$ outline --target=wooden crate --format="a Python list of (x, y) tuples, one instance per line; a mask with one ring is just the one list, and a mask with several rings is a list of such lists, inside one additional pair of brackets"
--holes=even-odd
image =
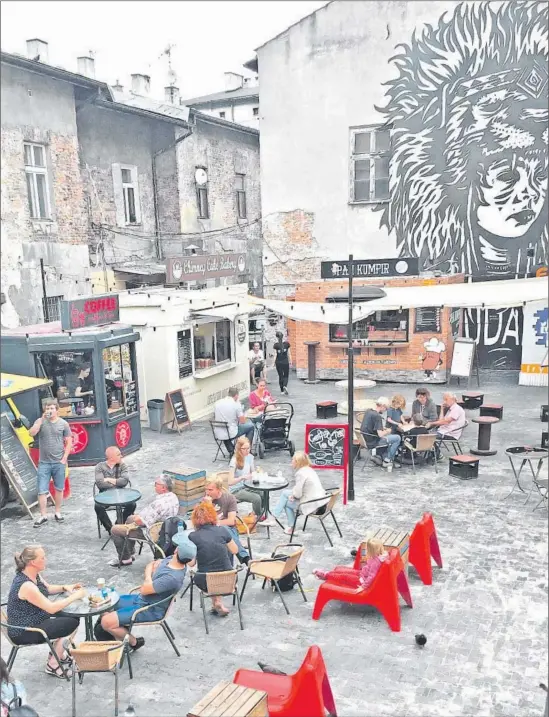
[(406, 575), (408, 571), (409, 543), (410, 535), (405, 531), (398, 531), (386, 526), (372, 526), (366, 532), (366, 537), (360, 546), (360, 565), (362, 566), (366, 561), (366, 540), (375, 538), (381, 541), (388, 552), (392, 548), (398, 549), (404, 564)]
[(187, 717), (268, 717), (267, 702), (267, 692), (257, 690), (225, 681), (218, 684), (187, 713)]

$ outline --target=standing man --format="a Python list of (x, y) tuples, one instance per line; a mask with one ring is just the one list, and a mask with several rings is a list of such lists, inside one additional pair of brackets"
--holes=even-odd
[(228, 396), (216, 402), (214, 409), (214, 420), (217, 422), (223, 422), (228, 424), (228, 431), (221, 427), (216, 427), (214, 430), (216, 438), (224, 441), (226, 447), (232, 456), (234, 449), (234, 440), (241, 435), (245, 435), (253, 446), (254, 429), (254, 425), (251, 420), (247, 419), (240, 402), (238, 389), (231, 387), (228, 392)]
[[(393, 434), (391, 428), (384, 428), (382, 416), (390, 405), (389, 398), (381, 396), (377, 399), (375, 409), (368, 409), (365, 414), (362, 422), (360, 430), (364, 437), (368, 449), (387, 448), (387, 454), (383, 460), (383, 466), (391, 473), (394, 459), (396, 455), (401, 442), (401, 437), (397, 434)], [(373, 459), (373, 463), (377, 462)]]
[(68, 423), (58, 416), (58, 404), (55, 398), (45, 400), (43, 417), (37, 419), (29, 430), (29, 434), (33, 437), (40, 433), (39, 444), (39, 461), (37, 474), (40, 517), (34, 523), (35, 529), (47, 523), (47, 500), (50, 478), (54, 480), (55, 496), (55, 522), (63, 522), (64, 518), (61, 513), (62, 502), (67, 462), (73, 443), (72, 434)]
[[(107, 447), (105, 454), (106, 460), (98, 464), (95, 468), (95, 483), (100, 493), (110, 489), (117, 488), (125, 488), (129, 482), (128, 468), (122, 461), (122, 454), (119, 448), (115, 446)], [(106, 508), (95, 503), (95, 511), (99, 521), (105, 530), (110, 534), (112, 524)], [(134, 514), (137, 505), (133, 503), (124, 507), (123, 516), (124, 523), (130, 515)]]
[(284, 341), (282, 332), (277, 332), (276, 335), (277, 341), (272, 348), (276, 351), (275, 365), (279, 378), (279, 386), (282, 393), (288, 395), (287, 387), (290, 368), (290, 344), (288, 341)]
[(266, 382), (266, 367), (264, 355), (259, 343), (255, 342), (249, 354), (250, 374), (251, 384), (255, 385), (258, 379), (263, 378)]

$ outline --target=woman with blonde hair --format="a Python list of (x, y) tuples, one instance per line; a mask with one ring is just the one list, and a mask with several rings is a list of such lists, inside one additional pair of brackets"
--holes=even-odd
[(297, 451), (292, 458), (292, 466), (295, 471), (295, 484), (293, 489), (282, 491), (279, 500), (272, 513), (278, 520), (285, 510), (289, 527), (285, 528), (285, 534), (291, 534), (298, 509), (301, 505), (301, 513), (305, 516), (316, 512), (320, 514), (324, 512), (325, 506), (329, 500), (317, 474), (313, 469), (308, 455), (301, 451)]
[(366, 589), (370, 587), (378, 573), (380, 568), (386, 557), (385, 550), (382, 542), (376, 539), (369, 539), (366, 545), (366, 561), (362, 568), (358, 570), (347, 566), (336, 566), (332, 571), (326, 571), (317, 569), (312, 572), (316, 577), (322, 580), (329, 580), (354, 588), (361, 588)]
[[(206, 573), (232, 570), (232, 560), (229, 554), (236, 555), (239, 549), (228, 528), (222, 525), (217, 525), (218, 517), (216, 509), (211, 501), (203, 501), (194, 508), (191, 517), (191, 521), (195, 530), (189, 534), (189, 540), (197, 546), (197, 571), (194, 576), (194, 581), (201, 591), (207, 592)], [(212, 597), (213, 607), (211, 611), (220, 616), (224, 617), (229, 614), (222, 601), (222, 597)]]
[(244, 435), (237, 439), (233, 456), (229, 464), (230, 475), (228, 480), (229, 490), (234, 496), (238, 503), (244, 502), (251, 503), (253, 512), (258, 518), (263, 513), (261, 495), (257, 492), (247, 489), (242, 486), (242, 482), (247, 479), (251, 479), (255, 469), (254, 458), (251, 452), (251, 448), (249, 440)]
[(387, 408), (386, 419), (387, 428), (391, 429), (392, 433), (397, 433), (399, 425), (404, 423), (406, 419), (403, 419), (403, 412), (406, 406), (406, 399), (400, 394), (395, 394), (391, 400), (391, 406)]
[[(22, 630), (18, 628), (36, 628), (42, 630), (53, 642), (55, 656), (50, 653), (46, 666), (45, 673), (61, 679), (66, 678), (60, 665), (67, 666), (71, 660), (65, 650), (62, 638), (71, 637), (78, 627), (79, 619), (72, 617), (55, 617), (55, 615), (74, 602), (84, 597), (86, 593), (81, 584), (55, 585), (47, 583), (41, 575), (46, 566), (45, 550), (39, 545), (26, 546), (20, 553), (15, 553), (16, 573), (11, 586), (7, 603), (7, 617), (9, 626), (8, 635), (16, 645), (40, 644), (46, 641), (40, 632)], [(53, 602), (48, 596), (68, 592), (68, 597)]]

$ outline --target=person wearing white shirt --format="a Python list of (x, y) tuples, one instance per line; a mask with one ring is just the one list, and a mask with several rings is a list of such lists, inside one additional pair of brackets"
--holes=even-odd
[(227, 448), (232, 454), (234, 439), (244, 434), (252, 444), (254, 433), (254, 425), (245, 415), (241, 404), (239, 400), (239, 394), (238, 389), (231, 387), (228, 392), (228, 396), (216, 402), (214, 409), (214, 421), (227, 423), (227, 430), (223, 427), (214, 427), (214, 433), (217, 439), (224, 441)]
[(256, 342), (253, 347), (248, 356), (250, 367), (250, 378), (252, 384), (256, 384), (259, 378), (266, 380), (266, 367), (264, 354), (260, 347), (260, 343)]
[(295, 484), (292, 490), (282, 490), (279, 500), (272, 513), (278, 519), (285, 510), (289, 526), (285, 529), (285, 534), (291, 534), (298, 508), (304, 516), (317, 512), (322, 513), (329, 500), (317, 474), (311, 466), (309, 456), (301, 451), (297, 451), (292, 458), (292, 466), (295, 471)]

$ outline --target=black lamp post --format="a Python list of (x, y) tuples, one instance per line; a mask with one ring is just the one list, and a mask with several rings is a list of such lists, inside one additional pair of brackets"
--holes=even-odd
[[(349, 443), (348, 448), (349, 463), (348, 470), (348, 500), (354, 500), (355, 496), (354, 485), (354, 466), (353, 455), (354, 433), (354, 358), (353, 337), (353, 255), (349, 255), (348, 266), (349, 282), (348, 349), (348, 426), (348, 439)], [(375, 286), (366, 286), (361, 288), (361, 303), (385, 297), (386, 293), (382, 288)]]

